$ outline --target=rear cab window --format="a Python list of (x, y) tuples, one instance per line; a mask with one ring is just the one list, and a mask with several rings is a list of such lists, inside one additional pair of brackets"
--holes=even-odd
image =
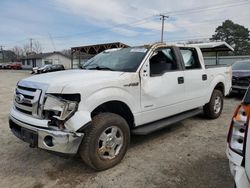
[(180, 50), (182, 57), (184, 65), (186, 70), (195, 69), (201, 69), (201, 65), (199, 60), (197, 52), (195, 48), (180, 48)]

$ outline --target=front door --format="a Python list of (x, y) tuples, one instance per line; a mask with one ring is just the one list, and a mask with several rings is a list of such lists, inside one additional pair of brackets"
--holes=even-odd
[(181, 105), (185, 99), (185, 82), (184, 73), (176, 55), (177, 53), (174, 48), (167, 47), (165, 48), (161, 48), (156, 50), (143, 66), (140, 73), (142, 79), (141, 82), (141, 107), (142, 109), (141, 124), (147, 123), (147, 122), (161, 119), (172, 115), (178, 113), (182, 111)]

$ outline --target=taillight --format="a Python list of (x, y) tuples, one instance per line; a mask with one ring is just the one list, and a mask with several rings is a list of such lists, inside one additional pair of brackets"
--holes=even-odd
[(228, 135), (228, 139), (227, 140), (231, 149), (242, 156), (244, 156), (246, 141), (246, 139), (248, 127), (250, 112), (250, 106), (244, 104), (240, 104), (242, 105), (239, 105), (235, 112), (233, 117)]

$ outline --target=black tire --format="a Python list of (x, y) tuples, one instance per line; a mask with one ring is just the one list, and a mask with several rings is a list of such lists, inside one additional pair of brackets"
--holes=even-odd
[[(125, 119), (120, 116), (116, 114), (110, 113), (102, 113), (97, 115), (93, 118), (92, 123), (87, 129), (86, 127), (84, 138), (81, 144), (79, 149), (79, 153), (83, 161), (89, 166), (94, 169), (99, 171), (107, 169), (112, 167), (119, 163), (124, 157), (129, 145), (130, 141), (130, 130), (128, 125)], [(122, 143), (119, 147), (119, 152), (113, 158), (109, 159), (103, 158), (105, 153), (100, 155), (100, 142), (100, 136), (103, 134), (110, 136), (111, 133), (107, 134), (105, 131), (109, 129), (113, 130), (114, 127), (118, 129), (119, 134), (122, 135)], [(114, 148), (118, 147), (113, 145)], [(109, 143), (106, 140), (105, 143)], [(109, 158), (109, 153), (108, 156)]]
[[(223, 109), (223, 105), (224, 101), (223, 100), (224, 98), (222, 92), (219, 90), (214, 90), (210, 99), (209, 103), (206, 104), (203, 108), (203, 109), (205, 116), (211, 119), (215, 119), (219, 117)], [(216, 99), (218, 99), (219, 97), (221, 102), (220, 105), (220, 109), (215, 110), (214, 108), (217, 103), (216, 104)], [(218, 104), (217, 106), (219, 106)]]

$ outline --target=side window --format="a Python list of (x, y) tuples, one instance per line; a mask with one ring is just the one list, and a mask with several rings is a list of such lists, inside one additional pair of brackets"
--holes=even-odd
[(150, 76), (158, 76), (170, 71), (178, 70), (177, 62), (176, 62), (174, 54), (171, 48), (162, 48), (164, 49), (159, 49), (155, 51), (153, 56), (151, 57), (149, 61), (150, 61)]
[(51, 65), (53, 63), (51, 61), (47, 60), (45, 60), (44, 63), (46, 65)]
[(186, 49), (182, 49), (184, 48), (180, 49), (183, 59), (184, 63), (186, 69), (197, 69), (201, 68), (201, 66), (198, 58), (197, 51), (196, 53), (195, 49), (190, 48)]

